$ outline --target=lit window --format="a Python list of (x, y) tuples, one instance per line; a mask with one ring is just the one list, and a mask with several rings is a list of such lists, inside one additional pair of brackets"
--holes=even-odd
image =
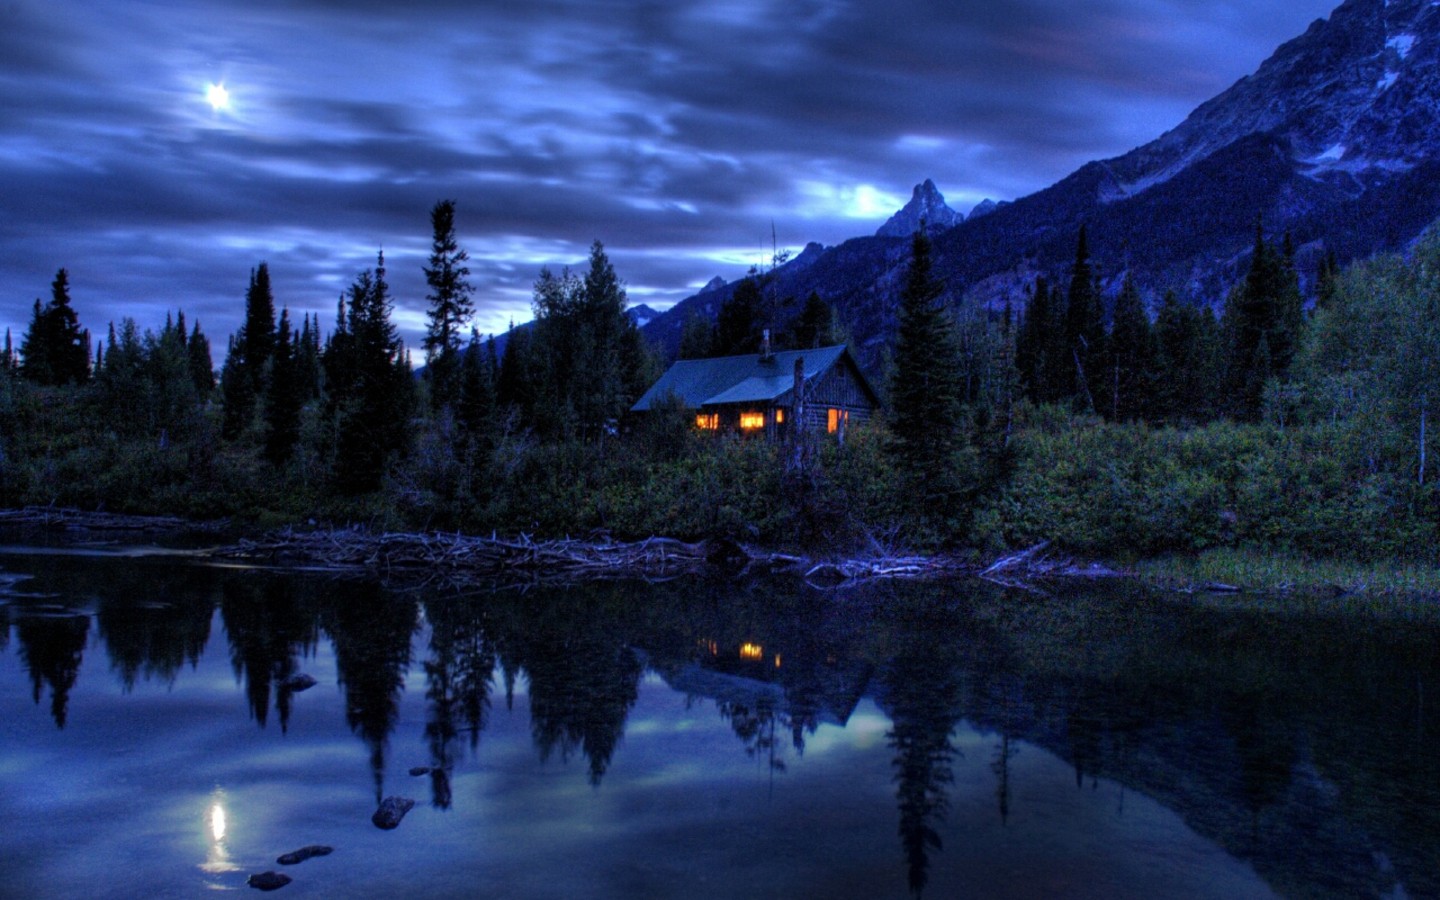
[(775, 420), (777, 424), (783, 424), (785, 420), (785, 412), (783, 408), (777, 408), (775, 412)]
[(831, 408), (827, 410), (827, 432), (832, 433), (837, 432), (842, 424), (848, 424), (848, 411)]
[(697, 428), (707, 430), (714, 430), (718, 429), (718, 413), (701, 413), (696, 416), (696, 424)]
[(765, 424), (765, 417), (763, 412), (742, 412), (740, 416), (740, 428), (743, 430), (754, 430), (764, 428)]
[(740, 646), (739, 654), (742, 659), (751, 660), (759, 660), (763, 658), (763, 648), (759, 645), (751, 643), (745, 643)]

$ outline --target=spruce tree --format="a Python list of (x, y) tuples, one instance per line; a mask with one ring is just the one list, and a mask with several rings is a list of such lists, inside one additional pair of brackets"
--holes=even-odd
[(282, 308), (272, 357), (271, 370), (264, 408), (265, 425), (264, 456), (273, 466), (280, 467), (289, 460), (299, 439), (301, 410), (306, 399), (306, 390), (301, 377), (297, 355), (298, 335), (292, 333), (287, 309)]
[(1027, 293), (1027, 300), (1016, 336), (1015, 363), (1023, 390), (1036, 403), (1048, 402), (1054, 398), (1047, 396), (1049, 387), (1047, 343), (1050, 339), (1049, 330), (1052, 326), (1050, 306), (1050, 290), (1046, 279), (1042, 274)]
[(186, 343), (189, 373), (199, 398), (203, 401), (213, 392), (215, 385), (215, 377), (209, 340), (202, 332), (198, 319)]
[(710, 355), (717, 357), (751, 354), (759, 351), (763, 335), (763, 310), (765, 303), (758, 276), (752, 273), (739, 283), (729, 298), (725, 300), (718, 312)]
[(427, 296), (430, 306), (427, 312), (427, 329), (424, 344), (431, 402), (434, 409), (454, 404), (459, 398), (460, 357), (463, 328), (474, 313), (470, 296), (472, 288), (468, 281), (467, 252), (460, 248), (456, 238), (454, 222), (455, 200), (441, 200), (431, 209), (432, 245), (429, 264), (423, 269), (431, 292)]
[(699, 313), (692, 312), (684, 322), (678, 353), (678, 359), (702, 359), (711, 356), (713, 328)]
[(482, 345), (477, 331), (472, 328), (471, 336), (462, 356), (460, 378), (460, 397), (457, 409), (457, 418), (463, 430), (475, 440), (485, 440), (492, 429), (496, 403), (494, 374), (489, 362), (486, 348)]
[(1298, 347), (1303, 320), (1303, 308), (1288, 235), (1282, 251), (1278, 251), (1265, 241), (1262, 224), (1257, 220), (1254, 246), (1249, 269), (1244, 280), (1231, 291), (1227, 298), (1224, 319), (1225, 340), (1227, 345), (1226, 391), (1230, 413), (1245, 422), (1259, 419), (1266, 383), (1273, 378), (1286, 378)]
[(265, 388), (266, 367), (273, 353), (276, 340), (275, 302), (267, 263), (262, 261), (252, 273), (250, 285), (247, 291), (244, 330), (244, 341), (241, 347), (241, 358), (252, 386), (257, 395)]
[(1105, 334), (1100, 293), (1089, 255), (1087, 229), (1082, 224), (1077, 243), (1077, 249), (1066, 301), (1065, 334), (1070, 375), (1069, 392), (1078, 408), (1084, 411), (1095, 411), (1097, 407), (1096, 396), (1100, 394), (1104, 382)]
[(28, 379), (37, 383), (50, 385), (83, 384), (90, 378), (90, 334), (81, 328), (70, 300), (67, 269), (60, 268), (52, 282), (51, 300), (42, 307), (39, 299), (35, 301), (31, 324), (22, 340), (21, 349), (22, 360), (21, 373)]
[(958, 495), (957, 455), (965, 443), (963, 412), (960, 400), (962, 388), (958, 346), (950, 310), (944, 300), (944, 285), (932, 275), (931, 243), (922, 226), (912, 239), (912, 252), (901, 297), (890, 387), (890, 417), (894, 458), (906, 482), (907, 495), (917, 503), (918, 511), (936, 526), (945, 519)]
[(336, 427), (334, 470), (335, 483), (344, 493), (359, 494), (379, 488), (389, 456), (405, 449), (412, 393), (411, 374), (399, 337), (390, 319), (391, 302), (382, 252), (374, 269), (362, 272), (349, 289), (339, 322), (323, 359), (331, 409)]
[(1153, 383), (1156, 373), (1154, 335), (1141, 296), (1131, 277), (1126, 275), (1113, 312), (1111, 332), (1107, 343), (1106, 386), (1106, 410), (1111, 419), (1117, 421), (1132, 421), (1146, 418), (1150, 412)]
[(834, 307), (822, 299), (818, 293), (812, 290), (799, 312), (791, 323), (787, 342), (792, 349), (810, 349), (832, 346), (845, 342)]

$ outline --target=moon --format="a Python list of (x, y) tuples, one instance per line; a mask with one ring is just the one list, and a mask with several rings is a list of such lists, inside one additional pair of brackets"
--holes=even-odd
[(213, 111), (218, 112), (226, 110), (230, 107), (230, 94), (223, 84), (213, 83), (207, 87), (205, 96)]

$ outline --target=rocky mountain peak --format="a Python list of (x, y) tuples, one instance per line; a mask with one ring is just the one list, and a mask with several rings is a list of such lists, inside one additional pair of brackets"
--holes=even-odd
[(944, 230), (959, 224), (964, 220), (964, 215), (951, 209), (932, 180), (928, 179), (914, 187), (911, 200), (875, 232), (878, 237), (909, 237), (918, 229), (923, 220), (932, 232)]
[(1195, 110), (1183, 123), (1149, 144), (1107, 163), (1116, 181), (1103, 202), (1131, 196), (1163, 182), (1215, 152), (1249, 135), (1265, 132), (1290, 145), (1294, 160), (1309, 168), (1311, 177), (1357, 193), (1378, 178), (1411, 169), (1418, 161), (1434, 158), (1440, 143), (1440, 106), (1433, 101), (1440, 93), (1440, 4), (1432, 0), (1346, 0), (1329, 18), (1315, 21), (1304, 34), (1282, 45), (1259, 69)]

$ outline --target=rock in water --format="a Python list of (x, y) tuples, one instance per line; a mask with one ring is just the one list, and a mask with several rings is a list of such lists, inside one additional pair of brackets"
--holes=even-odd
[(309, 675), (304, 673), (300, 673), (291, 676), (282, 683), (283, 687), (293, 692), (301, 692), (315, 686), (317, 683), (316, 679)]
[(414, 805), (413, 799), (392, 796), (384, 799), (372, 817), (372, 822), (380, 829), (388, 830), (396, 828), (404, 817)]
[(280, 856), (276, 861), (282, 865), (294, 865), (313, 857), (327, 855), (334, 851), (332, 847), (321, 845), (309, 845), (297, 850)]
[(264, 891), (271, 891), (276, 890), (290, 883), (292, 879), (287, 875), (271, 871), (267, 871), (263, 873), (251, 875), (247, 881), (248, 886)]

